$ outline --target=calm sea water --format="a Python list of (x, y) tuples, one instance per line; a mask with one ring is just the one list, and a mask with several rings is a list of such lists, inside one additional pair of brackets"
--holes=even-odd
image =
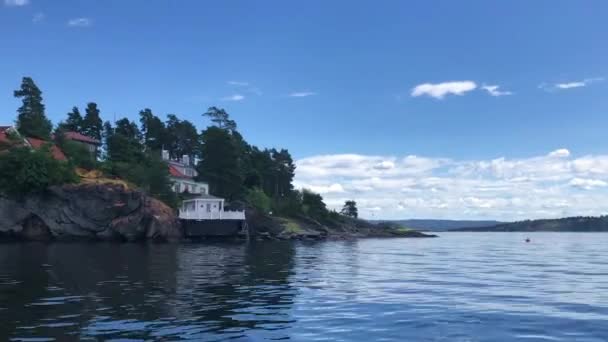
[[(269, 243), (246, 245), (217, 244), (213, 245), (51, 244), (0, 244), (0, 340), (29, 341), (111, 340), (130, 341), (150, 340), (243, 341), (279, 340), (314, 341), (608, 341), (608, 234), (539, 233), (526, 235), (515, 233), (443, 233), (439, 239), (378, 239), (314, 243)], [(522, 242), (527, 235), (533, 239), (529, 244)]]

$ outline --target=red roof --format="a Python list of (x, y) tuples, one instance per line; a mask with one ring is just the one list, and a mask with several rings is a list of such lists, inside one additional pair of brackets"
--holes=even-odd
[(12, 141), (9, 141), (9, 137), (7, 133), (8, 133), (10, 129), (14, 129), (10, 126), (0, 126), (0, 143), (8, 144)]
[(190, 179), (193, 177), (190, 177), (182, 173), (179, 169), (174, 166), (169, 164), (168, 166), (169, 168), (169, 172), (172, 177), (182, 178), (186, 178)]
[(90, 137), (77, 132), (71, 131), (67, 131), (63, 133), (65, 138), (71, 140), (87, 143), (96, 145), (100, 145), (101, 144), (99, 140)]
[(6, 143), (7, 141), (8, 143), (8, 138), (6, 132), (10, 127), (4, 126), (0, 126), (0, 142)]
[[(51, 153), (53, 157), (57, 160), (63, 161), (67, 161), (67, 159), (65, 155), (61, 149), (57, 146), (54, 144), (52, 144), (50, 150)], [(39, 139), (30, 137), (27, 138), (26, 138), (29, 144), (35, 149), (39, 149), (46, 144), (50, 143), (49, 142), (44, 140)]]

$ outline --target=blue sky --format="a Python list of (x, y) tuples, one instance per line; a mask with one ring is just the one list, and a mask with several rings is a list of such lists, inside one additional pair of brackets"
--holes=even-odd
[[(345, 198), (354, 197), (366, 206), (363, 215), (393, 217), (432, 216), (436, 217), (499, 218), (539, 217), (601, 212), (602, 208), (573, 202), (556, 209), (518, 209), (469, 203), (467, 197), (484, 198), (450, 188), (427, 199), (444, 203), (431, 211), (427, 202), (417, 205), (402, 202), (412, 194), (403, 193), (403, 182), (396, 186), (398, 194), (387, 196), (386, 203), (373, 198), (382, 188), (360, 191), (353, 184), (372, 172), (366, 168), (361, 175), (335, 175), (330, 172), (307, 169), (307, 163), (323, 156), (333, 157), (339, 165), (327, 164), (332, 170), (345, 165), (344, 156), (362, 156), (378, 163), (393, 163), (395, 168), (409, 168), (408, 155), (435, 162), (447, 159), (451, 162), (413, 176), (419, 182), (430, 177), (445, 179), (464, 163), (490, 163), (503, 157), (507, 161), (528, 161), (548, 157), (551, 152), (566, 148), (568, 163), (584, 158), (601, 158), (605, 152), (608, 123), (608, 81), (608, 46), (605, 42), (608, 30), (606, 1), (379, 1), (250, 1), (4, 0), (0, 10), (0, 113), (2, 123), (10, 123), (19, 104), (11, 95), (23, 75), (31, 75), (43, 91), (49, 117), (57, 123), (72, 106), (96, 100), (106, 119), (125, 116), (135, 119), (140, 108), (149, 107), (160, 116), (173, 112), (203, 128), (206, 123), (199, 115), (212, 104), (228, 109), (248, 141), (261, 146), (287, 147), (302, 165), (298, 180), (302, 186), (318, 188), (335, 207)], [(563, 183), (595, 185), (569, 187), (546, 200), (553, 204), (561, 197), (604, 195), (605, 176), (586, 169), (566, 174), (561, 183), (534, 183), (534, 189), (546, 190)], [(495, 192), (485, 198), (513, 200), (517, 193)], [(497, 180), (502, 175), (474, 174), (457, 178)], [(395, 180), (396, 173), (376, 175), (382, 180)], [(361, 163), (361, 159), (346, 159), (351, 163)]]

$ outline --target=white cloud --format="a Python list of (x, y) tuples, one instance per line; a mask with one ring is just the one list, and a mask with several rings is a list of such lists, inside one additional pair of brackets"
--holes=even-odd
[(229, 85), (238, 86), (249, 86), (249, 84), (248, 82), (240, 81), (229, 81), (227, 82)]
[(314, 156), (297, 160), (295, 184), (298, 188), (304, 187), (321, 193), (330, 208), (339, 210), (346, 199), (356, 199), (363, 217), (388, 218), (409, 218), (413, 217), (516, 220), (530, 218), (557, 217), (581, 215), (601, 215), (607, 213), (604, 204), (608, 202), (608, 155), (574, 157), (569, 150), (562, 148), (543, 155), (527, 158), (509, 158), (503, 157), (478, 160), (459, 160), (418, 156), (383, 156), (348, 154)]
[(556, 87), (560, 89), (566, 89), (582, 87), (586, 86), (586, 83), (584, 82), (571, 82), (567, 83), (561, 83), (555, 84)]
[(598, 187), (604, 187), (608, 186), (608, 184), (606, 181), (591, 179), (577, 178), (573, 178), (569, 183), (571, 186), (576, 187), (587, 190), (591, 190)]
[(411, 92), (411, 96), (416, 97), (425, 95), (440, 99), (444, 98), (447, 94), (459, 95), (463, 95), (467, 92), (477, 89), (477, 84), (472, 81), (453, 81), (451, 82), (447, 82), (435, 84), (427, 83), (418, 85), (413, 88)]
[(289, 94), (288, 96), (293, 97), (307, 97), (316, 95), (316, 93), (315, 92), (307, 91), (304, 91), (300, 92), (294, 92)]
[(235, 94), (230, 96), (224, 97), (220, 100), (227, 101), (241, 101), (245, 99), (245, 96), (244, 96), (240, 94)]
[(587, 78), (583, 80), (558, 83), (551, 84), (543, 83), (538, 87), (549, 92), (559, 90), (565, 90), (585, 87), (590, 85), (594, 83), (603, 81), (604, 79), (600, 77), (594, 78)]
[(88, 27), (92, 25), (92, 20), (89, 18), (81, 17), (83, 18), (78, 18), (70, 19), (67, 24), (68, 26), (73, 27)]
[(5, 5), (11, 7), (18, 7), (25, 6), (29, 4), (29, 0), (4, 0)]
[(32, 22), (37, 23), (38, 23), (44, 20), (46, 16), (45, 15), (44, 13), (40, 12), (39, 12), (33, 15)]
[(300, 188), (307, 189), (319, 194), (338, 193), (345, 193), (344, 189), (341, 184), (337, 183), (332, 183), (334, 184), (326, 185), (300, 185)]
[(553, 151), (548, 154), (549, 157), (553, 157), (562, 158), (569, 157), (570, 155), (570, 151), (567, 149), (561, 148), (563, 149), (558, 149)]
[(503, 91), (499, 90), (500, 86), (496, 85), (483, 85), (481, 88), (486, 91), (492, 96), (498, 97), (499, 96), (511, 95), (514, 94), (510, 91)]

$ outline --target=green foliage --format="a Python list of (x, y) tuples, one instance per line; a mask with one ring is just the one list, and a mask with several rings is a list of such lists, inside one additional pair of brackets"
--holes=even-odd
[(142, 136), (143, 138), (143, 143), (146, 149), (150, 151), (161, 151), (165, 145), (169, 146), (168, 134), (167, 129), (161, 119), (154, 115), (150, 109), (147, 108), (139, 112)]
[(71, 112), (68, 113), (66, 121), (59, 124), (59, 129), (66, 131), (72, 131), (82, 133), (83, 119), (79, 111), (78, 107), (74, 106)]
[(258, 210), (264, 213), (268, 213), (271, 209), (271, 200), (260, 188), (255, 188), (248, 190), (245, 200), (251, 205)]
[(30, 77), (23, 77), (20, 89), (14, 91), (14, 97), (22, 99), (22, 106), (18, 108), (17, 128), (21, 134), (27, 137), (36, 137), (42, 139), (49, 140), (52, 128), (52, 124), (45, 114), (45, 107), (42, 101), (42, 92)]
[(98, 108), (96, 103), (92, 102), (88, 103), (85, 111), (86, 113), (84, 119), (83, 119), (80, 133), (81, 133), (87, 136), (101, 141), (102, 137), (103, 127), (103, 123), (100, 117), (100, 112)]
[(27, 194), (44, 192), (49, 186), (76, 182), (78, 179), (72, 168), (68, 163), (56, 160), (52, 157), (48, 145), (38, 150), (33, 150), (27, 147), (18, 147), (10, 149), (8, 152), (0, 154), (0, 192), (15, 198), (21, 198)]
[(243, 183), (244, 177), (237, 146), (231, 134), (226, 130), (212, 126), (203, 132), (202, 137), (202, 154), (203, 158), (197, 166), (197, 170), (199, 174), (198, 179), (209, 182), (210, 188), (210, 192), (215, 195), (231, 200), (240, 198), (244, 191)]
[(347, 200), (344, 205), (341, 211), (341, 214), (349, 217), (356, 218), (358, 217), (358, 211), (356, 202), (353, 200)]
[(170, 156), (173, 158), (181, 158), (183, 155), (192, 156), (200, 154), (200, 138), (196, 128), (190, 121), (177, 119), (176, 115), (170, 114), (167, 117), (166, 127), (167, 133), (167, 144), (165, 147), (169, 152)]
[(227, 130), (232, 131), (236, 131), (237, 127), (236, 122), (230, 119), (228, 113), (223, 109), (215, 107), (211, 107), (202, 115), (208, 117), (209, 117), (216, 127)]
[(107, 156), (104, 167), (105, 172), (113, 175), (130, 182), (141, 188), (149, 194), (159, 199), (172, 207), (177, 207), (178, 201), (178, 197), (173, 191), (167, 164), (163, 161), (157, 151), (144, 152), (144, 148), (140, 141), (142, 136), (136, 124), (124, 118), (116, 122), (116, 127), (113, 128), (109, 123), (104, 124), (104, 135), (107, 145)]
[(89, 170), (95, 169), (98, 165), (95, 157), (87, 148), (80, 143), (64, 139), (60, 144), (58, 141), (58, 145), (74, 166), (82, 168)]
[(291, 216), (295, 216), (303, 213), (303, 193), (299, 191), (291, 191), (288, 195), (281, 197), (272, 197), (272, 207), (274, 212), (278, 215)]
[(313, 218), (320, 220), (324, 219), (328, 217), (329, 213), (321, 195), (310, 191), (305, 188), (302, 193), (303, 212)]
[(105, 132), (107, 160), (113, 162), (137, 163), (143, 161), (143, 147), (141, 143), (141, 134), (137, 125), (126, 118), (124, 118), (116, 122), (116, 127), (106, 126)]

